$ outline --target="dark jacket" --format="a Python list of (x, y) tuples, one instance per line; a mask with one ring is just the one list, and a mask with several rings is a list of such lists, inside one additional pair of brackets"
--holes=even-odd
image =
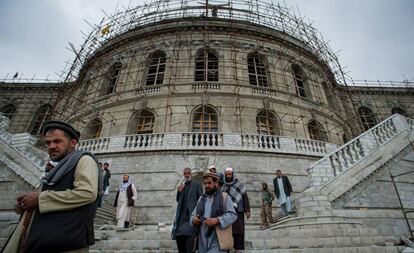
[[(35, 211), (29, 234), (25, 246), (24, 252), (36, 253), (37, 252), (58, 252), (69, 251), (84, 248), (90, 245), (94, 244), (94, 232), (93, 221), (97, 207), (97, 201), (71, 210), (46, 213), (41, 213), (37, 210)], [(73, 168), (54, 185), (50, 186), (46, 184), (43, 184), (42, 191), (50, 190), (59, 191), (64, 191), (68, 189), (74, 189), (74, 180), (75, 168)]]
[(250, 212), (250, 204), (249, 199), (246, 191), (242, 196), (242, 198), (237, 205), (237, 207), (235, 207), (236, 212), (239, 213), (243, 213)]
[(103, 175), (104, 173), (103, 184), (103, 191), (105, 191), (106, 187), (109, 186), (109, 180), (111, 176), (111, 171), (110, 173), (109, 169), (105, 169)]
[(244, 236), (245, 234), (245, 222), (244, 215), (246, 212), (250, 212), (250, 204), (247, 192), (246, 192), (242, 195), (242, 199), (239, 202), (235, 208), (238, 218), (232, 225), (232, 231), (233, 235), (240, 235)]
[[(127, 188), (127, 194), (128, 202), (128, 206), (134, 206), (134, 200), (131, 198), (133, 197), (132, 184), (130, 184)], [(117, 205), (119, 194), (119, 189), (116, 195), (114, 203), (114, 207), (117, 207)]]
[(191, 226), (189, 221), (191, 214), (195, 207), (199, 198), (203, 195), (201, 184), (197, 182), (191, 181), (186, 184), (182, 192), (177, 191), (176, 197), (176, 201), (178, 202), (175, 220), (173, 229), (172, 233), (172, 237), (175, 238), (175, 236), (180, 235), (193, 236), (195, 232), (195, 228)]
[[(292, 191), (292, 187), (287, 176), (282, 176), (282, 180), (284, 191), (287, 197), (289, 197), (290, 196)], [(280, 194), (280, 190), (279, 190), (277, 181), (277, 177), (275, 177), (273, 181), (274, 186), (274, 190), (277, 198), (279, 198)]]

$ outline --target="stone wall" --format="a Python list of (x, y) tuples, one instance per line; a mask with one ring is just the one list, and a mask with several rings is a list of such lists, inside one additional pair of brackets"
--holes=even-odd
[(410, 86), (404, 87), (402, 85), (399, 87), (361, 87), (350, 87), (350, 90), (354, 106), (357, 109), (361, 107), (366, 107), (370, 109), (374, 115), (375, 119), (379, 122), (390, 116), (393, 108), (398, 108), (402, 110), (405, 114), (404, 116), (411, 118), (414, 118), (414, 106), (412, 98), (414, 94), (414, 89), (409, 87)]
[(14, 208), (16, 201), (17, 196), (22, 193), (33, 190), (33, 187), (27, 183), (21, 178), (16, 175), (4, 162), (0, 160), (0, 248), (3, 247), (3, 244), (12, 232), (16, 224), (21, 216), (15, 213)]
[[(379, 169), (372, 175), (348, 192), (336, 200), (333, 204), (334, 208), (338, 209), (337, 212), (353, 218), (359, 219), (369, 226), (377, 229), (382, 234), (408, 235), (408, 228), (403, 216), (396, 192), (391, 180), (390, 171), (393, 176), (408, 172), (413, 172), (399, 177), (395, 177), (396, 186), (405, 209), (414, 209), (414, 155), (413, 147), (410, 146), (405, 149), (393, 159)], [(408, 214), (410, 221), (412, 227), (414, 224), (414, 214)]]
[[(192, 131), (192, 114), (200, 105), (208, 105), (216, 110), (218, 118), (218, 131), (226, 133), (257, 133), (256, 116), (260, 110), (266, 109), (275, 114), (279, 131), (276, 135), (311, 139), (306, 125), (311, 120), (317, 120), (327, 133), (327, 141), (338, 144), (343, 143), (343, 132), (352, 125), (345, 123), (347, 115), (340, 96), (325, 66), (314, 55), (302, 53), (309, 49), (303, 44), (287, 36), (281, 36), (278, 32), (263, 28), (263, 35), (256, 33), (257, 27), (244, 24), (231, 24), (233, 36), (228, 33), (229, 23), (222, 21), (203, 23), (194, 20), (189, 22), (170, 23), (166, 22), (149, 27), (134, 30), (115, 39), (102, 48), (99, 53), (86, 63), (78, 82), (69, 88), (68, 95), (59, 102), (57, 111), (61, 113), (61, 117), (75, 125), (83, 133), (88, 132), (89, 122), (98, 117), (102, 122), (101, 137), (106, 137), (136, 133), (135, 126), (131, 126), (131, 118), (137, 111), (146, 109), (154, 113), (155, 119), (153, 133)], [(197, 52), (206, 47), (218, 56), (218, 82), (194, 82), (195, 62)], [(163, 51), (166, 55), (166, 65), (162, 84), (145, 86), (148, 69), (148, 57), (154, 52)], [(259, 53), (265, 65), (268, 87), (250, 85), (247, 60), (250, 53)], [(114, 93), (105, 94), (105, 88), (108, 82), (108, 70), (116, 61), (122, 64)], [(296, 89), (292, 67), (293, 63), (300, 66), (303, 72), (303, 82), (307, 92), (306, 97), (299, 97), (296, 93)], [(212, 31), (205, 41), (203, 30), (193, 29), (201, 25), (211, 26)], [(262, 37), (266, 33), (271, 39)]]
[[(100, 161), (110, 163), (110, 168), (112, 175), (110, 182), (111, 195), (108, 199), (112, 200), (121, 180), (123, 173), (128, 173), (137, 186), (138, 192), (138, 224), (152, 224), (160, 222), (172, 223), (176, 205), (175, 198), (177, 186), (182, 182), (182, 169), (187, 166), (192, 168), (196, 178), (200, 179), (200, 175), (212, 164), (216, 165), (220, 173), (228, 166), (234, 167), (237, 174), (241, 181), (247, 185), (248, 192), (253, 210), (253, 221), (258, 223), (260, 213), (261, 182), (267, 182), (273, 190), (272, 181), (275, 176), (275, 170), (280, 169), (289, 177), (295, 194), (303, 191), (310, 185), (305, 168), (320, 157), (273, 154), (264, 154), (243, 152), (187, 152), (145, 152), (125, 154), (103, 154), (98, 156)], [(277, 207), (276, 200), (273, 207)]]
[(13, 115), (8, 131), (12, 133), (20, 133), (29, 132), (33, 121), (35, 119), (37, 110), (43, 105), (49, 104), (53, 106), (55, 104), (59, 89), (63, 86), (55, 83), (50, 84), (46, 83), (0, 83), (0, 108), (10, 104), (15, 106), (16, 110)]

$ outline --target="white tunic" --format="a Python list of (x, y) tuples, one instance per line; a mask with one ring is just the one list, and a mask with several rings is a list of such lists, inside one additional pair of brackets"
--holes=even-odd
[[(120, 191), (119, 194), (117, 204), (117, 216), (116, 214), (117, 222), (117, 226), (120, 227), (124, 227), (124, 223), (130, 221), (131, 213), (133, 207), (128, 205), (127, 191), (126, 190), (124, 191)], [(134, 184), (131, 184), (131, 186), (133, 194), (132, 198), (135, 202), (137, 198), (137, 192), (136, 188)]]
[(282, 178), (277, 178), (277, 180), (279, 191), (279, 204), (281, 205), (285, 203), (286, 203), (287, 200), (286, 199), (287, 197), (284, 191), (283, 182)]

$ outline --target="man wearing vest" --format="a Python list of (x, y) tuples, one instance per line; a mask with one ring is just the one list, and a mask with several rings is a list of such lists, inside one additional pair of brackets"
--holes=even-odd
[[(225, 229), (233, 224), (237, 220), (237, 215), (231, 199), (226, 193), (222, 193), (218, 188), (219, 177), (216, 173), (206, 172), (203, 176), (203, 183), (205, 188), (205, 192), (199, 200), (191, 215), (190, 222), (193, 226), (198, 227), (199, 232), (198, 237), (198, 253), (223, 253), (228, 252), (228, 249), (222, 249), (219, 240), (216, 230), (216, 225), (221, 227), (217, 229)], [(231, 233), (227, 235), (231, 237)]]
[(123, 181), (116, 195), (114, 205), (117, 208), (116, 212), (117, 226), (121, 228), (129, 228), (129, 226), (132, 210), (135, 202), (137, 198), (137, 191), (135, 185), (131, 182), (128, 173), (123, 176)]
[(49, 121), (44, 127), (42, 133), (44, 137), (50, 159), (57, 164), (42, 180), (41, 191), (24, 193), (17, 198), (16, 211), (24, 214), (3, 252), (28, 252), (32, 253), (43, 252), (89, 252), (89, 245), (94, 244), (93, 220), (96, 212), (98, 192), (100, 191), (99, 172), (97, 161), (91, 153), (74, 150), (81, 134), (68, 124), (58, 121)]

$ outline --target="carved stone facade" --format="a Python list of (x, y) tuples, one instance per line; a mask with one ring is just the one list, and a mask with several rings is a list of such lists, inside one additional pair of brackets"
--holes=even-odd
[[(395, 141), (402, 128), (413, 123), (401, 123), (402, 117), (387, 122), (337, 150), (343, 144), (396, 112), (410, 117), (414, 117), (413, 88), (347, 87), (337, 83), (330, 66), (305, 43), (294, 36), (253, 22), (235, 22), (227, 19), (198, 17), (166, 20), (137, 27), (112, 38), (87, 57), (75, 81), (62, 84), (36, 84), (0, 83), (0, 109), (10, 120), (9, 133), (0, 136), (3, 145), (15, 146), (13, 139), (34, 144), (30, 138), (16, 133), (30, 133), (36, 136), (46, 120), (54, 118), (67, 121), (80, 130), (82, 134), (78, 149), (92, 151), (103, 162), (109, 162), (112, 173), (111, 184), (111, 199), (119, 184), (123, 173), (129, 173), (138, 188), (138, 224), (170, 223), (173, 219), (175, 207), (175, 191), (182, 178), (182, 169), (188, 166), (199, 176), (209, 165), (215, 164), (220, 172), (227, 166), (233, 166), (242, 181), (246, 182), (253, 209), (253, 223), (259, 222), (260, 192), (261, 181), (272, 185), (275, 169), (281, 169), (291, 179), (295, 197), (310, 187), (320, 188), (362, 160), (369, 163), (368, 155), (376, 152), (391, 140)], [(25, 146), (18, 154), (29, 168), (26, 153), (41, 155), (41, 151)], [(349, 194), (336, 207), (341, 209), (365, 196), (351, 198)], [(370, 109), (373, 115), (364, 109), (362, 119), (359, 112), (361, 107)], [(9, 171), (9, 165), (0, 167), (4, 171)], [(372, 141), (384, 141), (376, 146)], [(43, 163), (38, 158), (36, 166)], [(335, 190), (346, 189), (350, 185)]]

